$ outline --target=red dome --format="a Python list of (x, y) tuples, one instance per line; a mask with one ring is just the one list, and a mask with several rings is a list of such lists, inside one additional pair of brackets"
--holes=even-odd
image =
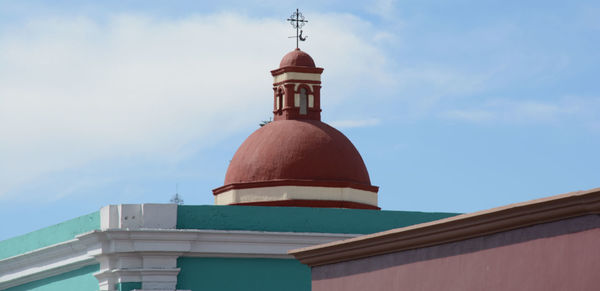
[(347, 137), (334, 128), (320, 121), (308, 120), (278, 120), (270, 123), (259, 129), (249, 136), (236, 152), (228, 168), (223, 189), (229, 185), (242, 183), (261, 184), (265, 183), (282, 182), (286, 185), (301, 185), (347, 187), (377, 191), (377, 187), (371, 185), (368, 173), (364, 163), (359, 153)]
[(280, 63), (280, 68), (291, 66), (310, 67), (315, 69), (315, 63), (311, 56), (297, 48), (293, 51), (290, 52), (284, 56)]

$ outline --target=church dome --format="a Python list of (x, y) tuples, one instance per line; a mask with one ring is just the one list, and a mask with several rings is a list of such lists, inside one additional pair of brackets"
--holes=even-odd
[(314, 61), (311, 56), (304, 52), (299, 49), (295, 49), (285, 55), (282, 59), (280, 63), (280, 68), (291, 66), (302, 67), (306, 67), (315, 68), (316, 66)]
[(225, 178), (224, 185), (213, 190), (216, 205), (290, 206), (301, 207), (326, 207), (368, 209), (380, 209), (377, 205), (377, 197), (378, 187), (371, 184), (368, 172), (361, 156), (349, 139), (337, 130), (321, 121), (321, 76), (323, 68), (316, 67), (313, 59), (306, 52), (296, 49), (283, 57), (279, 68), (271, 71), (273, 78), (273, 121), (263, 126), (250, 135), (238, 149), (230, 162)]
[(277, 184), (281, 183), (297, 185), (348, 187), (369, 190), (373, 188), (370, 183), (369, 174), (359, 153), (348, 138), (334, 128), (320, 121), (308, 120), (281, 120), (267, 124), (249, 136), (236, 152), (228, 168), (225, 179), (225, 185), (253, 183)]

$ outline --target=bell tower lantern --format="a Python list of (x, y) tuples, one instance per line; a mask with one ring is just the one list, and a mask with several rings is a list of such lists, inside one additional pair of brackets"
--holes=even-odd
[(285, 55), (282, 60), (278, 69), (270, 71), (274, 79), (273, 83), (274, 97), (274, 120), (321, 120), (320, 115), (321, 111), (320, 102), (321, 75), (324, 69), (316, 67), (313, 59), (306, 53), (297, 48)]

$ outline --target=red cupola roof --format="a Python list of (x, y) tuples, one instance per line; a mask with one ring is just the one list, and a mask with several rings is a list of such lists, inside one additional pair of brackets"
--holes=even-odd
[(297, 67), (306, 67), (315, 68), (316, 66), (314, 61), (311, 56), (297, 48), (290, 52), (283, 57), (280, 63), (280, 68), (292, 66)]
[(320, 121), (304, 120), (282, 120), (270, 123), (250, 135), (236, 152), (229, 166), (225, 179), (225, 185), (233, 187), (279, 185), (303, 185), (322, 186), (349, 187), (373, 191), (377, 191), (377, 187), (371, 186), (368, 172), (360, 155), (349, 139), (336, 129)]
[(371, 185), (368, 172), (360, 155), (349, 139), (337, 130), (321, 121), (320, 93), (322, 68), (317, 68), (313, 59), (306, 52), (296, 49), (284, 56), (278, 69), (270, 71), (274, 78), (273, 87), (273, 108), (274, 120), (251, 134), (237, 151), (230, 163), (226, 175), (224, 185), (213, 190), (216, 205), (256, 205), (328, 207), (378, 209), (377, 204), (378, 187)]

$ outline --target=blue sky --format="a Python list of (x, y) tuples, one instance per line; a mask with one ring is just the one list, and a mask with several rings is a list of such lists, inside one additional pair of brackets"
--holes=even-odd
[(0, 222), (0, 240), (98, 210), (102, 205), (124, 203), (164, 203), (174, 194), (176, 183), (186, 204), (213, 204), (211, 189), (221, 186), (229, 160), (243, 140), (271, 115), (271, 69), (276, 68), (282, 56), (294, 48), (293, 31), (285, 20), (298, 6), (309, 20), (304, 32), (310, 37), (300, 47), (312, 55), (318, 65), (324, 67), (322, 96), (323, 120), (337, 127), (352, 140), (364, 158), (374, 184), (380, 186), (380, 207), (391, 210), (470, 212), (566, 192), (600, 187), (600, 81), (600, 4), (596, 1), (355, 1), (213, 1), (52, 1), (0, 1)]

